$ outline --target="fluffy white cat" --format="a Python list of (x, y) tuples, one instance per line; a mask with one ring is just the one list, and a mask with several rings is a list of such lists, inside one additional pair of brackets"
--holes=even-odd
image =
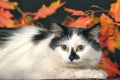
[(98, 26), (94, 26), (94, 27), (90, 29), (74, 28), (68, 28), (56, 23), (53, 23), (52, 28), (53, 29), (49, 30), (38, 27), (29, 26), (16, 29), (0, 29), (0, 79), (68, 79), (89, 78), (98, 78), (103, 79), (107, 78), (107, 74), (104, 70), (99, 70), (95, 67), (98, 65), (101, 58), (102, 52), (100, 48), (100, 46), (97, 40), (98, 36), (98, 31), (99, 27)]

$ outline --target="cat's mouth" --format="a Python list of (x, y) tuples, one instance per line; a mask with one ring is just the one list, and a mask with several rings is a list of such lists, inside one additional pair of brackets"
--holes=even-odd
[(71, 61), (73, 62), (69, 61), (65, 63), (66, 68), (67, 67), (74, 68), (75, 67), (79, 67), (83, 65), (84, 64), (76, 61)]
[(80, 64), (71, 62), (72, 63), (66, 64), (66, 67), (71, 68), (85, 68), (85, 65), (84, 64)]
[(82, 69), (87, 68), (86, 62), (82, 61), (76, 61), (78, 60), (74, 61), (69, 61), (65, 62), (65, 66), (69, 68), (84, 68)]

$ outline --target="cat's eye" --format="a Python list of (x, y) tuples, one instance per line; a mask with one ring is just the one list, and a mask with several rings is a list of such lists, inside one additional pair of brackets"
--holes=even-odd
[(61, 45), (61, 49), (65, 51), (68, 51), (68, 47), (65, 45)]
[(85, 46), (83, 45), (79, 45), (76, 50), (76, 51), (80, 51), (84, 50)]

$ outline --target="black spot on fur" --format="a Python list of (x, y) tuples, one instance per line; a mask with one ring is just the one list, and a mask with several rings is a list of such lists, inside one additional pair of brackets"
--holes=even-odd
[(102, 49), (100, 48), (100, 44), (93, 39), (91, 39), (89, 34), (85, 32), (85, 29), (79, 28), (70, 28), (70, 30), (69, 28), (67, 32), (63, 32), (59, 37), (55, 37), (54, 40), (53, 38), (50, 44), (50, 46), (53, 50), (54, 49), (61, 44), (59, 43), (65, 40), (68, 40), (72, 37), (73, 33), (77, 33), (79, 37), (80, 34), (83, 38), (83, 40), (84, 40), (91, 44), (91, 45), (94, 49), (98, 51), (98, 50)]
[(98, 51), (101, 50), (100, 44), (99, 43), (95, 41), (91, 41), (91, 44), (94, 49)]
[(20, 28), (1, 28), (0, 31), (0, 46), (3, 46), (8, 40), (9, 42), (9, 37), (13, 36), (13, 33), (17, 32)]
[(97, 40), (96, 40), (98, 37), (99, 26), (98, 25), (100, 24), (96, 25), (91, 28), (72, 28), (68, 27), (64, 26), (66, 27), (59, 25), (62, 29), (63, 27), (62, 31), (63, 30), (60, 35), (59, 37), (55, 37), (54, 40), (53, 38), (50, 44), (50, 47), (53, 49), (55, 49), (55, 47), (59, 46), (61, 41), (62, 42), (65, 40), (69, 40), (73, 35), (75, 32), (79, 37), (81, 35), (83, 39), (84, 40), (91, 44), (92, 47), (96, 50), (100, 50), (100, 46), (98, 42), (97, 44)]
[(48, 36), (52, 33), (48, 31), (49, 32), (45, 31), (39, 31), (39, 34), (38, 34), (34, 36), (33, 37), (33, 41), (34, 43), (38, 43), (42, 40), (46, 39), (48, 37), (50, 37)]
[(80, 28), (67, 28), (67, 29), (62, 32), (61, 32), (60, 36), (53, 38), (50, 44), (50, 46), (53, 50), (54, 49), (61, 44), (59, 43), (62, 42), (65, 40), (69, 40), (73, 35), (73, 33), (75, 33), (79, 35), (81, 34), (82, 35), (83, 30)]
[[(50, 44), (50, 46), (53, 50), (54, 49), (61, 44), (59, 43), (63, 41), (64, 41), (66, 37), (67, 36), (62, 35), (64, 36), (53, 38)], [(67, 37), (67, 39), (68, 39), (68, 38)]]

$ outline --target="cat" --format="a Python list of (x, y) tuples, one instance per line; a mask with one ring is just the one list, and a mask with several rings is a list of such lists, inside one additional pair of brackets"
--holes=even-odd
[(96, 68), (99, 63), (101, 59), (102, 53), (102, 51), (98, 42), (99, 26), (100, 25), (96, 25), (89, 29), (81, 28), (73, 28), (67, 27), (55, 22), (53, 22), (51, 26), (51, 29), (46, 29), (41, 27), (33, 26), (29, 26), (18, 28), (13, 28), (9, 29), (3, 28), (0, 29), (0, 79), (70, 79), (91, 78), (95, 78), (106, 79), (107, 77), (107, 73), (103, 70), (101, 70)]

